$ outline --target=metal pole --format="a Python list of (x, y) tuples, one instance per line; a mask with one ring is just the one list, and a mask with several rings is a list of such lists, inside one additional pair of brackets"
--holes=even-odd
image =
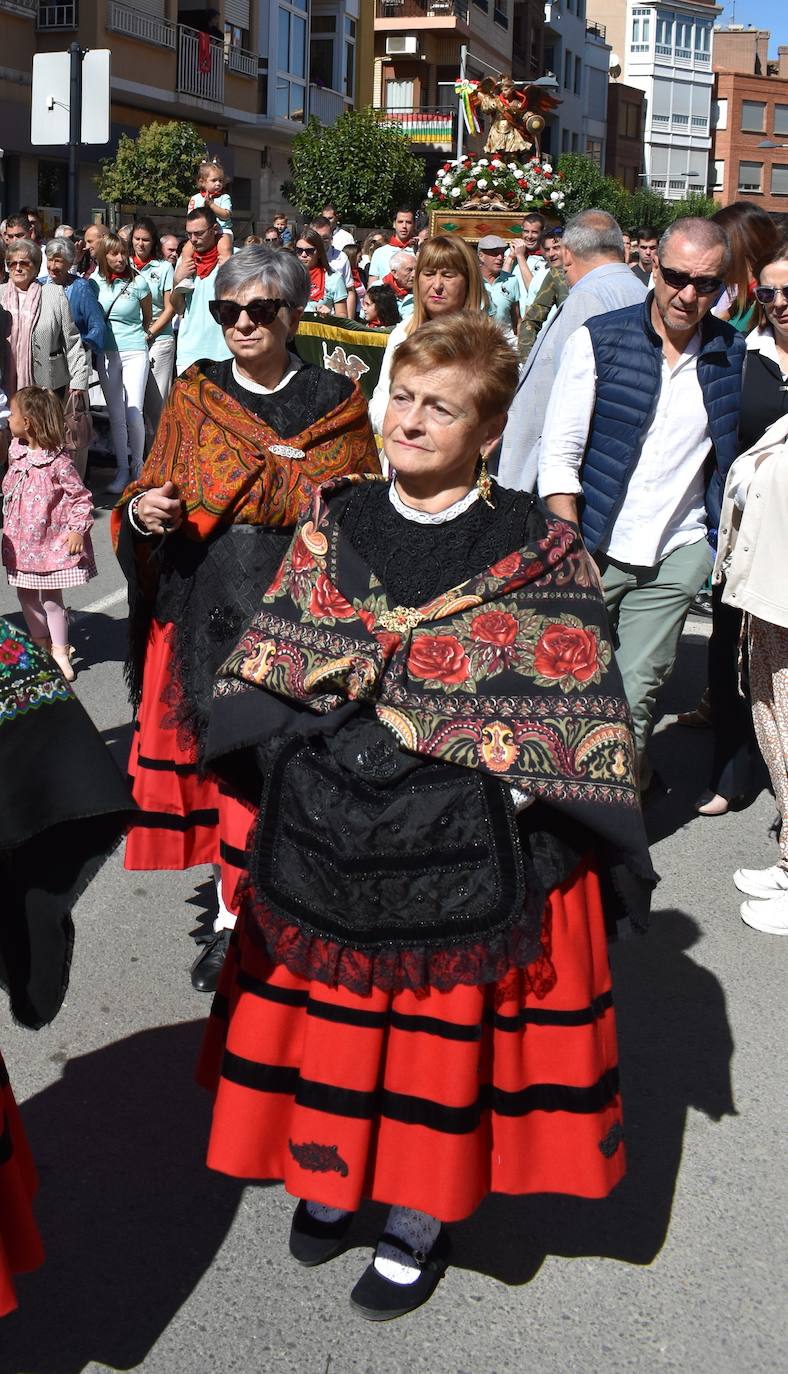
[(81, 131), (82, 83), (82, 50), (78, 41), (69, 46), (70, 64), (69, 118), (69, 148), (66, 221), (73, 226), (78, 226), (79, 184), (79, 171)]
[[(458, 162), (462, 158), (463, 154), (464, 127), (463, 108), (463, 99), (461, 95), (458, 98), (458, 119), (456, 149), (456, 157)], [(468, 49), (466, 45), (462, 45), (460, 49), (460, 81), (464, 81), (466, 76), (466, 69)]]

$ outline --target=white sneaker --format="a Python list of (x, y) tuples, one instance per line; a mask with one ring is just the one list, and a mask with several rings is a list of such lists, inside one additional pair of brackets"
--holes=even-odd
[(745, 895), (767, 899), (775, 897), (784, 892), (788, 893), (788, 871), (778, 864), (762, 870), (748, 869), (739, 869), (733, 874), (734, 885)]
[(740, 909), (741, 918), (749, 926), (762, 932), (777, 935), (788, 935), (788, 893), (784, 893), (769, 900), (751, 901), (744, 902)]

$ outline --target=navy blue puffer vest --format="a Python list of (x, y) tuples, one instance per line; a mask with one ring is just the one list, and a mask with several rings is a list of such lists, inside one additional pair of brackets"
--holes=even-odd
[[(596, 402), (582, 468), (581, 530), (588, 549), (593, 553), (610, 533), (656, 407), (661, 378), (662, 342), (650, 320), (652, 292), (645, 302), (591, 318), (585, 324), (592, 339), (597, 373)], [(701, 345), (697, 370), (713, 444), (707, 465), (706, 506), (710, 531), (716, 531), (727, 471), (736, 456), (742, 367), (745, 351), (744, 338), (727, 324), (708, 314), (701, 323)]]

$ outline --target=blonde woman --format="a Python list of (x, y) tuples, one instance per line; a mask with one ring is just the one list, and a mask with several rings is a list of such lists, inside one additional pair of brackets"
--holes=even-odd
[(376, 433), (382, 433), (382, 424), (388, 403), (392, 362), (395, 351), (421, 324), (433, 319), (441, 319), (464, 310), (486, 313), (487, 298), (477, 256), (465, 241), (456, 236), (438, 236), (425, 242), (419, 252), (413, 286), (414, 306), (412, 315), (392, 330), (383, 358), (379, 379), (369, 406), (370, 419)]

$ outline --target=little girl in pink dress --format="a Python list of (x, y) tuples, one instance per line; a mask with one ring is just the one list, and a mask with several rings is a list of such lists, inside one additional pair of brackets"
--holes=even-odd
[(93, 522), (92, 499), (66, 450), (62, 407), (56, 394), (42, 387), (32, 386), (20, 389), (10, 403), (9, 429), (13, 437), (9, 450), (8, 470), (2, 484), (4, 507), (2, 557), (10, 585), (15, 586), (30, 635), (38, 645), (50, 652), (67, 682), (74, 679), (68, 629), (68, 616), (61, 589), (84, 584), (97, 573), (89, 534)]

